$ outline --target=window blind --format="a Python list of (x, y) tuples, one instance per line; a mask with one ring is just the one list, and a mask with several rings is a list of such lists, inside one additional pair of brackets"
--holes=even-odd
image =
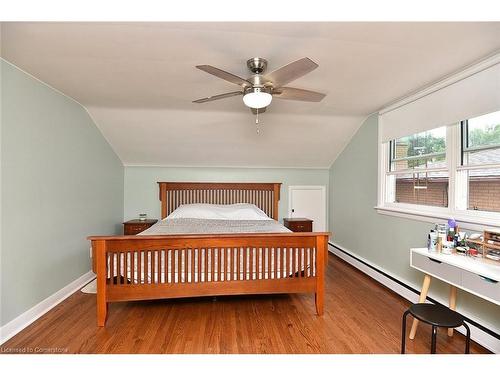
[(448, 126), (469, 118), (500, 110), (500, 58), (496, 58), (496, 63), (491, 66), (427, 94), (414, 100), (400, 106), (396, 105), (379, 112), (379, 135), (382, 142), (421, 132), (442, 126)]

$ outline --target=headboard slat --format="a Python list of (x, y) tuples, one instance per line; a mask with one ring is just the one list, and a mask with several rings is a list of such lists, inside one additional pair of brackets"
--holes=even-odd
[(271, 218), (278, 220), (278, 204), (280, 197), (280, 191), (281, 183), (214, 183), (192, 182), (158, 182), (160, 191), (159, 195), (161, 203), (161, 215), (162, 219), (166, 217), (178, 207), (182, 204), (199, 203), (225, 204), (244, 203), (249, 203), (254, 204), (264, 211)]

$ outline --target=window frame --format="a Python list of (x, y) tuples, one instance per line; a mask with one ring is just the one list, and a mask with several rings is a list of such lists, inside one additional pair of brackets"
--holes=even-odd
[(493, 145), (469, 147), (468, 144), (468, 120), (464, 120), (459, 123), (461, 142), (460, 149), (456, 152), (460, 152), (460, 161), (456, 169), (456, 179), (464, 181), (459, 186), (457, 183), (457, 200), (456, 209), (461, 212), (470, 213), (476, 213), (480, 216), (495, 218), (497, 217), (500, 222), (500, 212), (476, 210), (470, 210), (468, 201), (469, 197), (469, 179), (467, 172), (471, 170), (488, 169), (492, 168), (496, 169), (500, 168), (500, 163), (486, 164), (474, 164), (464, 165), (464, 156), (467, 152), (479, 150), (500, 149), (500, 145)]
[[(449, 167), (447, 163), (445, 167), (412, 168), (408, 168), (399, 170), (392, 169), (393, 163), (399, 161), (406, 160), (429, 159), (435, 156), (439, 156), (444, 155), (446, 161), (448, 156), (447, 151), (448, 145), (447, 132), (446, 128), (445, 137), (445, 142), (446, 148), (444, 152), (435, 152), (423, 155), (417, 155), (400, 158), (395, 158), (397, 139), (389, 141), (389, 145), (388, 149), (389, 155), (389, 164), (387, 168), (386, 175), (387, 190), (388, 190), (387, 202), (403, 207), (407, 208), (407, 209), (415, 206), (421, 209), (430, 206), (400, 202), (395, 202), (395, 193), (396, 195), (395, 183), (398, 175), (421, 173), (425, 173), (446, 172), (448, 175), (448, 186), (449, 188)], [(439, 206), (431, 206), (434, 207), (438, 207), (445, 208), (449, 206), (450, 198), (450, 191), (448, 187), (447, 197), (447, 204), (445, 207)], [(395, 176), (390, 178), (387, 176)], [(445, 128), (444, 126), (439, 128)]]
[[(392, 179), (394, 175), (390, 169), (391, 163), (390, 152), (391, 142), (383, 142), (379, 137), (378, 144), (379, 173), (378, 178), (378, 200), (376, 208), (377, 212), (393, 216), (409, 218), (433, 223), (444, 221), (450, 218), (455, 218), (465, 229), (480, 230), (486, 229), (495, 230), (500, 230), (500, 212), (472, 210), (468, 210), (468, 184), (467, 171), (474, 168), (482, 169), (495, 167), (500, 168), (500, 164), (496, 164), (484, 166), (463, 166), (465, 145), (463, 128), (467, 121), (461, 121), (446, 127), (446, 169), (448, 173), (448, 207), (431, 206), (394, 202), (395, 185)], [(428, 169), (428, 171), (444, 170), (440, 169)]]
[(469, 136), (468, 127), (468, 119), (460, 122), (459, 127), (460, 125), (461, 137), (462, 141), (460, 150), (461, 154), (459, 169), (465, 169), (469, 170), (478, 169), (500, 168), (500, 163), (484, 164), (474, 164), (464, 165), (464, 154), (468, 152), (478, 151), (482, 151), (496, 149), (500, 149), (500, 144), (477, 146), (469, 147), (468, 142), (468, 134)]

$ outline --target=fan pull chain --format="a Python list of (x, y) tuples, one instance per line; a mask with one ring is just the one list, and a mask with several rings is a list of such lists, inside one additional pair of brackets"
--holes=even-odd
[(259, 110), (257, 107), (256, 112), (256, 118), (255, 122), (256, 126), (256, 130), (257, 134), (260, 134), (259, 121)]

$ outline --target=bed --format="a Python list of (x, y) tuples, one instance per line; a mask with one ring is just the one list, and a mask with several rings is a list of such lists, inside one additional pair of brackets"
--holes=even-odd
[(93, 258), (93, 269), (97, 276), (97, 326), (106, 326), (108, 303), (126, 301), (206, 296), (287, 293), (314, 293), (317, 315), (323, 315), (324, 279), (328, 234), (323, 232), (293, 233), (277, 222), (280, 183), (200, 183), (158, 182), (161, 206), (161, 220), (149, 229), (135, 236), (90, 236)]

